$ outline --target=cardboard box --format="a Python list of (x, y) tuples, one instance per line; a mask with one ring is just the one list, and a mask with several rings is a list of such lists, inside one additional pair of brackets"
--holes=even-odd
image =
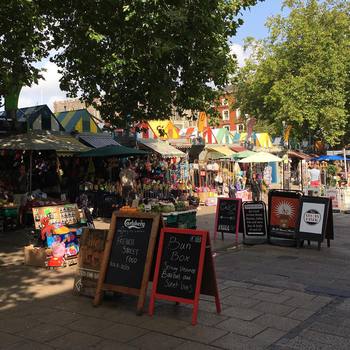
[(39, 267), (46, 267), (45, 263), (47, 258), (46, 248), (40, 247), (35, 247), (32, 245), (28, 246), (24, 246), (24, 261), (25, 265), (27, 265)]

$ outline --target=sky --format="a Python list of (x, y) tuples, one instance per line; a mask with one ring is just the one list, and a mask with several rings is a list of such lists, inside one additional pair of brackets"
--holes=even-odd
[[(259, 3), (255, 6), (243, 12), (241, 16), (245, 23), (238, 29), (237, 35), (230, 40), (231, 46), (231, 52), (235, 53), (237, 57), (239, 65), (242, 66), (247, 55), (243, 50), (244, 38), (250, 36), (261, 39), (267, 36), (268, 32), (264, 25), (268, 17), (280, 13), (283, 0), (266, 0)], [(46, 60), (40, 65), (47, 70), (43, 74), (45, 80), (40, 80), (38, 85), (34, 85), (22, 89), (19, 100), (19, 107), (25, 107), (46, 104), (53, 110), (53, 101), (60, 100), (67, 98), (65, 92), (61, 91), (59, 87), (59, 80), (60, 76), (57, 70), (57, 66), (53, 63)]]

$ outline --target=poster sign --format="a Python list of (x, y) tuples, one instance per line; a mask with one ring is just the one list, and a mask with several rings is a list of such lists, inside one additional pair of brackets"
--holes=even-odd
[(84, 228), (80, 241), (80, 249), (78, 259), (78, 270), (76, 278), (75, 276), (74, 289), (74, 293), (80, 295), (91, 297), (95, 295), (98, 278), (104, 252), (105, 244), (107, 238), (108, 230), (103, 230), (88, 228)]
[(283, 191), (273, 190), (269, 192), (269, 211), (268, 209), (269, 225), (268, 233), (269, 239), (272, 237), (287, 239), (295, 239), (295, 234), (296, 232), (299, 214), (301, 193), (297, 192), (289, 191)]
[(216, 214), (215, 229), (214, 238), (215, 240), (219, 231), (222, 235), (222, 240), (224, 237), (224, 233), (227, 233), (236, 235), (236, 241), (238, 244), (238, 234), (240, 219), (241, 205), (242, 201), (241, 199), (223, 198), (218, 198), (217, 209)]
[(329, 211), (331, 211), (330, 200), (329, 198), (319, 197), (313, 197), (305, 196), (301, 198), (301, 205), (300, 214), (298, 222), (297, 238), (298, 242), (303, 240), (323, 242), (326, 235), (326, 231), (329, 226), (328, 222), (332, 221), (330, 216), (334, 215)]
[(141, 314), (144, 303), (151, 270), (153, 256), (160, 220), (159, 214), (136, 213), (123, 213), (117, 212), (113, 213), (111, 225), (108, 235), (94, 301), (94, 305), (100, 304), (102, 299), (103, 291), (114, 291), (138, 296), (139, 298), (137, 310)]
[(261, 237), (266, 238), (267, 232), (266, 207), (265, 203), (261, 201), (256, 202), (244, 202), (242, 205), (243, 218), (244, 230), (244, 238), (255, 237)]
[[(209, 239), (209, 233), (205, 231), (182, 229), (164, 228), (161, 232), (156, 263), (155, 272), (149, 310), (151, 316), (154, 312), (155, 299), (159, 299), (194, 305), (192, 320), (192, 324), (196, 324), (198, 311), (199, 297), (201, 293), (214, 296), (218, 313), (221, 311), (216, 280)], [(206, 284), (202, 284), (205, 275), (206, 277)]]

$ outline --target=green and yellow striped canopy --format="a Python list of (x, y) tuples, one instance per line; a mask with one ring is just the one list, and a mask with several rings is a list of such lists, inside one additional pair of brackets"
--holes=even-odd
[(98, 126), (90, 113), (85, 109), (81, 109), (73, 111), (61, 112), (54, 114), (64, 128), (66, 132), (78, 131), (80, 133), (86, 132), (95, 133), (101, 133), (102, 131)]

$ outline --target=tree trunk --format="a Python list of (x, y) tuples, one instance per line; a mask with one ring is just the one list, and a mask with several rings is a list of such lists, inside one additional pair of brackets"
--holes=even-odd
[(19, 130), (19, 125), (16, 114), (17, 114), (19, 96), (22, 88), (22, 86), (13, 86), (13, 88), (9, 91), (7, 95), (4, 96), (5, 104), (5, 109), (7, 117), (9, 117), (11, 121), (11, 129), (14, 133), (15, 132)]

